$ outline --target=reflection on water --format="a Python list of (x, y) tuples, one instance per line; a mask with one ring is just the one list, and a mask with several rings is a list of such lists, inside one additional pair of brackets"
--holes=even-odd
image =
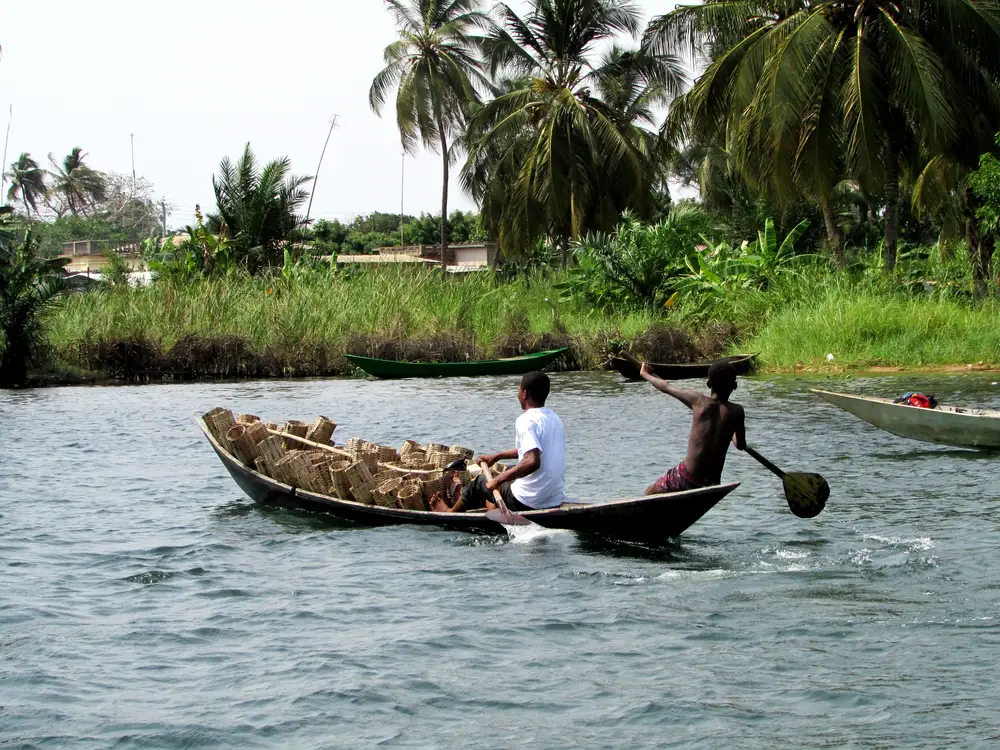
[[(66, 389), (0, 394), (0, 422), (12, 437), (0, 466), (0, 649), (0, 745), (33, 747), (354, 747), (375, 745), (475, 747), (743, 746), (990, 746), (996, 734), (993, 662), (1000, 619), (992, 456), (916, 443), (880, 431), (811, 396), (809, 387), (891, 396), (913, 389), (934, 393), (942, 403), (1000, 408), (1000, 391), (989, 375), (743, 379), (735, 398), (747, 407), (749, 440), (784, 469), (821, 472), (833, 487), (826, 511), (811, 522), (790, 515), (777, 479), (743, 454), (731, 455), (725, 477), (743, 484), (679, 539), (654, 548), (558, 531), (494, 536), (420, 527), (363, 528), (319, 513), (254, 506), (237, 488), (192, 423), (194, 416), (219, 403), (274, 419), (333, 416), (340, 441), (354, 434), (389, 443), (411, 438), (492, 450), (512, 446), (516, 378), (392, 382), (340, 380)], [(633, 496), (684, 454), (690, 417), (685, 408), (641, 383), (626, 383), (612, 373), (556, 375), (550, 404), (565, 420), (568, 445), (568, 491), (580, 498)]]

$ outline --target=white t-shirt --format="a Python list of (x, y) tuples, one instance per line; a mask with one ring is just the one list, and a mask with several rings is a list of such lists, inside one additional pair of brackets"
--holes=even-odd
[(550, 408), (529, 408), (516, 419), (516, 444), (519, 462), (532, 449), (540, 450), (540, 466), (533, 474), (514, 480), (511, 489), (515, 497), (526, 506), (537, 509), (555, 507), (566, 501), (564, 484), (565, 466), (565, 450), (563, 422)]

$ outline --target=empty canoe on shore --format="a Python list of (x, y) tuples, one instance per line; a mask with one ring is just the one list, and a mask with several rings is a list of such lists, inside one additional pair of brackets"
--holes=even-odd
[(350, 362), (367, 373), (376, 377), (388, 379), (409, 378), (489, 376), (491, 375), (516, 375), (542, 369), (556, 360), (567, 348), (561, 348), (516, 357), (493, 360), (483, 360), (447, 363), (394, 361), (353, 355), (344, 355)]
[[(540, 526), (595, 534), (619, 540), (656, 544), (679, 535), (697, 521), (723, 498), (740, 485), (732, 483), (683, 492), (630, 499), (585, 503), (568, 503), (553, 509), (526, 511), (522, 515)], [(197, 421), (216, 453), (238, 486), (257, 503), (324, 511), (342, 519), (372, 526), (404, 524), (432, 525), (461, 530), (503, 533), (504, 527), (486, 517), (485, 512), (445, 513), (389, 508), (349, 501), (296, 488), (279, 482), (246, 466), (221, 446), (203, 420)]]
[[(676, 364), (650, 363), (656, 376), (667, 380), (696, 379), (703, 379), (707, 377), (711, 362)], [(627, 379), (632, 380), (640, 380), (639, 365), (627, 358), (621, 357), (616, 357), (611, 360), (612, 367)], [(755, 354), (742, 354), (728, 357), (722, 359), (731, 363), (734, 367), (738, 375), (745, 375), (753, 371)]]
[(862, 396), (812, 389), (813, 393), (830, 403), (884, 430), (903, 437), (931, 443), (993, 451), (1000, 451), (1000, 411), (945, 406), (939, 405), (934, 408), (925, 408), (895, 403), (890, 399)]

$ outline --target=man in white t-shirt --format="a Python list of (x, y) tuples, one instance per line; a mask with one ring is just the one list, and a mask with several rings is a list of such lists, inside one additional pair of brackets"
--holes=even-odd
[(543, 372), (532, 372), (523, 376), (518, 389), (518, 400), (524, 412), (516, 420), (516, 447), (496, 454), (481, 456), (476, 459), (477, 465), (483, 462), (491, 466), (499, 460), (517, 458), (519, 463), (488, 481), (481, 474), (462, 489), (456, 501), (450, 506), (442, 499), (434, 499), (431, 509), (440, 512), (488, 509), (493, 507), (493, 491), (498, 489), (511, 512), (556, 507), (566, 501), (564, 485), (565, 465), (565, 448), (563, 424), (559, 417), (545, 405), (550, 389), (550, 380)]

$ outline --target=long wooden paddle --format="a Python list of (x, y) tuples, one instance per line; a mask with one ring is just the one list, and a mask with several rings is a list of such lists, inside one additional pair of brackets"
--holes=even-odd
[(812, 518), (818, 515), (824, 508), (830, 493), (830, 488), (827, 482), (821, 475), (814, 473), (791, 472), (787, 473), (782, 470), (748, 445), (744, 450), (750, 455), (782, 480), (786, 500), (792, 513), (801, 518)]
[[(520, 526), (531, 525), (532, 522), (523, 516), (511, 512), (507, 507), (499, 490), (494, 488), (493, 493), (497, 508), (486, 513), (486, 517), (505, 526)], [(493, 477), (489, 468), (485, 462), (481, 462), (480, 466), (487, 481), (491, 481)]]
[(352, 458), (352, 454), (346, 451), (339, 449), (327, 444), (318, 443), (280, 430), (268, 429), (268, 433), (274, 436), (278, 436), (290, 440), (309, 446), (330, 452), (346, 458)]

